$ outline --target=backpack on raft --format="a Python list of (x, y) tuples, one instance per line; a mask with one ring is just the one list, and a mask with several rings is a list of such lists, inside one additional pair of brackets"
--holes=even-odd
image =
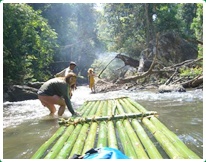
[(93, 148), (87, 151), (84, 156), (75, 154), (73, 156), (71, 159), (131, 159), (125, 155), (120, 151), (114, 148), (104, 147), (101, 148)]

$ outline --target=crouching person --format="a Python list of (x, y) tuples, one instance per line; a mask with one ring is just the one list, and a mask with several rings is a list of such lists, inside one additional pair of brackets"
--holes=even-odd
[(41, 102), (43, 106), (47, 107), (50, 111), (50, 115), (54, 115), (54, 114), (56, 111), (55, 105), (59, 105), (58, 115), (61, 116), (63, 115), (66, 106), (72, 115), (78, 115), (78, 113), (74, 111), (74, 110), (71, 103), (69, 94), (67, 93), (70, 91), (71, 87), (75, 85), (76, 83), (76, 74), (72, 73), (69, 73), (67, 76), (63, 77), (54, 78), (49, 80), (42, 85), (38, 91), (38, 97)]

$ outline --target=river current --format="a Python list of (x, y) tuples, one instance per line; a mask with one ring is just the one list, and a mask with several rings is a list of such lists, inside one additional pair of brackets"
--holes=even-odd
[[(74, 108), (77, 109), (87, 100), (106, 99), (121, 97), (126, 96), (131, 98), (140, 104), (149, 111), (156, 111), (159, 115), (159, 120), (167, 126), (172, 131), (192, 150), (203, 159), (203, 92), (201, 89), (195, 90), (187, 90), (187, 92), (182, 93), (176, 92), (160, 94), (153, 90), (146, 90), (128, 91), (124, 90), (107, 92), (108, 93), (98, 93), (92, 94), (87, 86), (79, 86), (75, 92), (74, 92), (71, 100)], [(3, 159), (29, 159), (42, 144), (51, 137), (51, 136), (58, 128), (58, 116), (52, 117), (48, 116), (49, 112), (48, 109), (42, 106), (39, 100), (25, 100), (27, 101), (13, 102), (5, 102), (3, 105)], [(70, 113), (67, 109), (62, 117), (69, 117)]]

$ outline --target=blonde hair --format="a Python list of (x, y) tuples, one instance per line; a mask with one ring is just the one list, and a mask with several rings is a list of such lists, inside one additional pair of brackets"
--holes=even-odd
[(90, 72), (91, 70), (93, 73), (93, 68), (89, 68), (88, 71), (89, 74)]
[(69, 81), (71, 77), (73, 77), (77, 78), (76, 74), (72, 72), (71, 72), (67, 74), (68, 75), (64, 77), (66, 78), (64, 78), (67, 84), (68, 83), (69, 85)]

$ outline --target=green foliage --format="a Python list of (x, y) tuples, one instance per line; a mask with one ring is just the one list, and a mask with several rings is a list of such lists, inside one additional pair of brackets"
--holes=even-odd
[[(83, 76), (87, 76), (87, 70), (91, 65), (100, 71), (108, 62), (101, 63), (106, 60), (102, 57), (100, 62), (95, 60), (105, 47), (110, 51), (124, 53), (134, 58), (138, 59), (141, 52), (149, 46), (149, 42), (155, 38), (157, 32), (176, 31), (183, 35), (194, 37), (201, 41), (203, 40), (203, 4), (186, 3), (182, 4), (174, 3), (125, 3), (121, 4), (115, 3), (109, 3), (103, 4), (103, 10), (99, 11), (95, 10), (95, 4), (87, 3), (42, 3), (22, 4), (12, 3), (14, 4), (5, 3), (3, 6), (3, 16), (4, 20), (3, 27), (4, 31), (3, 36), (3, 48), (4, 84), (22, 84), (29, 81), (45, 81), (51, 77), (52, 68), (51, 63), (58, 61), (74, 61), (78, 64), (77, 68), (79, 73)], [(111, 64), (102, 75), (107, 78), (115, 78), (117, 73), (115, 61), (112, 66)], [(203, 56), (203, 47), (199, 45), (199, 57)]]
[(154, 23), (156, 27), (156, 31), (158, 32), (171, 31), (179, 31), (181, 22), (180, 20), (176, 18), (177, 11), (178, 7), (177, 6), (179, 5), (175, 4), (171, 3), (172, 4), (156, 4), (155, 9), (156, 7), (155, 13), (157, 16), (156, 21), (155, 19)]
[(4, 84), (23, 84), (28, 81), (35, 80), (40, 80), (48, 79), (49, 75), (49, 71), (46, 71), (47, 67), (52, 60), (53, 51), (57, 46), (55, 40), (57, 37), (56, 33), (47, 25), (47, 20), (41, 17), (39, 12), (35, 12), (31, 7), (26, 4), (4, 4), (3, 8), (4, 10), (3, 14), (4, 22), (3, 27), (4, 31), (3, 36), (4, 42), (4, 58), (3, 56), (4, 62), (3, 61), (4, 71)]
[[(195, 36), (197, 40), (203, 41), (203, 4), (199, 4), (201, 3), (197, 4), (196, 18), (195, 16), (193, 19), (193, 21), (191, 25), (191, 29), (193, 29), (195, 33)], [(202, 45), (198, 45), (198, 57), (203, 57), (203, 47)]]
[(104, 11), (102, 14), (102, 18), (99, 22), (99, 35), (101, 39), (107, 40), (107, 46), (110, 51), (115, 51), (123, 53), (126, 53), (131, 56), (135, 57), (139, 57), (141, 51), (148, 47), (149, 41), (155, 39), (156, 34), (157, 32), (174, 31), (180, 31), (181, 20), (176, 17), (178, 10), (178, 5), (173, 3), (169, 4), (145, 4), (135, 3), (127, 4), (129, 3), (119, 4), (104, 4)]
[(99, 30), (99, 34), (100, 38), (105, 39), (107, 39), (107, 46), (110, 51), (115, 51), (130, 54), (128, 55), (133, 55), (140, 52), (144, 47), (145, 34), (144, 30), (139, 31), (139, 26), (143, 27), (144, 23), (142, 8), (143, 4), (137, 5), (139, 4), (118, 4), (114, 3), (116, 4), (105, 4), (104, 7), (104, 12), (102, 16), (102, 20), (98, 22), (103, 25), (98, 26)]
[(190, 28), (192, 21), (193, 23), (193, 19), (196, 15), (197, 5), (196, 3), (182, 3), (178, 5), (178, 11), (176, 16), (180, 21), (181, 19), (180, 25), (181, 23), (181, 32), (191, 37), (194, 36), (194, 30)]
[(101, 44), (97, 37), (96, 26), (96, 19), (98, 14), (94, 8), (94, 4), (86, 3), (79, 3), (75, 4), (71, 3), (61, 3), (41, 4), (32, 4), (28, 4), (36, 10), (42, 10), (42, 16), (48, 20), (48, 24), (58, 33), (58, 37), (57, 42), (59, 44), (59, 48), (56, 49), (54, 57), (53, 56), (54, 61), (66, 61), (70, 62), (71, 60), (76, 62), (78, 65), (78, 70), (81, 75), (87, 75), (87, 70), (91, 65), (96, 56), (96, 52), (99, 48)]
[(200, 75), (204, 74), (203, 73), (203, 68), (198, 66), (197, 67), (191, 68), (185, 67), (180, 69), (180, 76), (186, 77), (185, 76), (191, 77), (190, 76), (192, 77)]

